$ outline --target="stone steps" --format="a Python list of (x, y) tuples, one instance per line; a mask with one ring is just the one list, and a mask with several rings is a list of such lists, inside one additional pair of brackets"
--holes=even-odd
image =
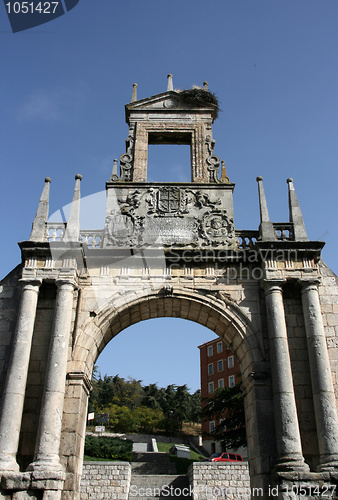
[(161, 452), (133, 452), (132, 461), (135, 462), (165, 462), (169, 460), (169, 456), (167, 453)]
[(189, 482), (187, 476), (179, 475), (154, 475), (148, 474), (146, 475), (132, 475), (128, 500), (152, 500), (165, 499), (170, 500), (174, 499), (177, 500), (191, 500), (189, 485)]
[(147, 453), (133, 453), (133, 460), (131, 464), (132, 475), (173, 475), (177, 474), (175, 464), (171, 462), (168, 454), (162, 453), (149, 452)]
[(175, 464), (170, 462), (166, 463), (144, 462), (131, 462), (131, 468), (132, 474), (139, 475), (174, 475), (177, 473), (176, 469)]

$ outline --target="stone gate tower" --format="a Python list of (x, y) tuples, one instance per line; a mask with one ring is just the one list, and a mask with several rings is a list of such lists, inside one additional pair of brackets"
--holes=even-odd
[[(261, 219), (257, 232), (235, 229), (233, 206), (233, 184), (229, 181), (224, 164), (214, 153), (212, 125), (217, 113), (217, 101), (207, 88), (174, 92), (170, 74), (167, 92), (137, 101), (135, 85), (132, 100), (126, 107), (126, 119), (129, 129), (126, 151), (114, 165), (112, 174), (106, 185), (107, 198), (105, 228), (82, 231), (79, 222), (81, 176), (77, 175), (73, 200), (68, 223), (48, 223), (48, 206), (50, 179), (46, 180), (29, 241), (20, 242), (23, 262), (0, 283), (0, 379), (2, 399), (0, 419), (0, 499), (80, 499), (79, 491), (91, 374), (97, 357), (111, 339), (130, 325), (146, 319), (165, 316), (185, 318), (208, 327), (225, 340), (237, 357), (243, 381), (251, 488), (260, 488), (260, 498), (270, 498), (269, 488), (278, 487), (279, 498), (310, 498), (334, 492), (338, 476), (338, 428), (335, 393), (338, 370), (338, 289), (335, 275), (320, 261), (323, 243), (308, 240), (292, 179), (288, 179), (290, 221), (285, 223), (270, 222), (261, 176), (257, 177)], [(147, 183), (147, 153), (149, 144), (189, 144), (191, 152), (191, 183)]]

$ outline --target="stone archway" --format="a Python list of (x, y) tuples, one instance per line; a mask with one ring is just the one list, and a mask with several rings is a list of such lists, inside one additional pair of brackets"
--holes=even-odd
[[(252, 487), (262, 487), (267, 499), (270, 485), (278, 485), (283, 499), (294, 485), (297, 489), (306, 484), (308, 496), (319, 482), (321, 495), (337, 486), (338, 454), (338, 421), (334, 391), (337, 387), (337, 279), (319, 262), (323, 242), (309, 241), (292, 179), (288, 179), (289, 223), (270, 221), (261, 177), (257, 177), (260, 207), (260, 231), (236, 229), (234, 221), (233, 198), (234, 185), (227, 175), (224, 162), (219, 176), (220, 159), (215, 154), (211, 128), (219, 107), (206, 87), (182, 92), (174, 91), (170, 74), (167, 91), (142, 100), (136, 100), (136, 88), (131, 102), (126, 105), (126, 117), (129, 128), (126, 153), (120, 156), (120, 175), (116, 159), (108, 182), (105, 224), (102, 229), (80, 230), (79, 208), (81, 175), (77, 175), (72, 205), (67, 223), (48, 223), (50, 177), (46, 179), (29, 241), (21, 242), (22, 266), (0, 284), (0, 389), (2, 393), (0, 416), (0, 498), (10, 499), (31, 497), (37, 500), (78, 500), (91, 371), (97, 357), (111, 338), (131, 324), (154, 317), (175, 316), (202, 323), (228, 341), (239, 362), (244, 385), (251, 482)], [(148, 143), (178, 143), (186, 139), (188, 134), (192, 152), (192, 183), (147, 183), (146, 178)], [(26, 453), (19, 450), (20, 436), (25, 438)], [(33, 385), (40, 397), (29, 397)], [(22, 454), (27, 457), (28, 468), (22, 465)], [(190, 101), (197, 91), (200, 103)]]
[[(85, 381), (89, 379), (96, 359), (110, 340), (129, 326), (147, 319), (163, 317), (177, 317), (193, 321), (207, 327), (226, 341), (238, 359), (245, 388), (245, 406), (248, 435), (248, 447), (250, 466), (252, 473), (252, 484), (256, 487), (263, 487), (269, 480), (268, 457), (276, 451), (272, 447), (273, 439), (266, 439), (269, 431), (273, 437), (274, 428), (270, 385), (267, 378), (267, 367), (260, 333), (240, 307), (226, 295), (220, 293), (213, 294), (203, 290), (198, 291), (174, 288), (167, 286), (160, 289), (145, 293), (143, 289), (114, 294), (100, 309), (91, 312), (91, 316), (81, 325), (73, 351), (72, 359), (69, 363), (68, 383), (65, 400), (64, 424), (61, 442), (61, 453), (68, 463), (72, 462), (75, 482), (73, 486), (77, 491), (83, 452), (88, 394)], [(73, 405), (73, 414), (67, 414), (67, 408)], [(271, 441), (268, 447), (263, 443)], [(78, 403), (74, 408), (74, 400)]]

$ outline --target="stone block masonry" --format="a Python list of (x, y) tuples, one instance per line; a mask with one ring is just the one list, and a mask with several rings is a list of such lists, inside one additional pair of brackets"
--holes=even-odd
[(131, 474), (131, 465), (127, 462), (90, 462), (83, 464), (83, 471), (81, 483), (81, 500), (127, 500), (130, 486)]
[(251, 499), (250, 480), (248, 466), (247, 462), (226, 463), (198, 462), (194, 462), (190, 467), (188, 471), (189, 482), (193, 493), (193, 500), (212, 500), (232, 498), (247, 500)]
[[(191, 465), (188, 472), (189, 484), (190, 485), (189, 492), (193, 493), (193, 500), (216, 500), (219, 498), (225, 498), (250, 499), (250, 481), (247, 463), (212, 463), (206, 462), (200, 463), (196, 462)], [(81, 500), (127, 500), (129, 491), (131, 479), (131, 465), (127, 462), (90, 462), (83, 465), (83, 473), (81, 483)]]

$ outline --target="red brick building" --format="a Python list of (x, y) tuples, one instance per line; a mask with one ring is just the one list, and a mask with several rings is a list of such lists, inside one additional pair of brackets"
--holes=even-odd
[[(206, 397), (211, 397), (218, 387), (232, 387), (241, 381), (240, 369), (236, 358), (232, 352), (221, 339), (218, 338), (198, 346), (200, 350), (201, 391), (202, 400)], [(211, 454), (216, 452), (225, 451), (225, 444), (214, 440), (211, 436), (203, 437), (203, 447)], [(219, 424), (219, 420), (215, 420), (202, 422), (202, 433), (212, 433), (213, 429)]]

